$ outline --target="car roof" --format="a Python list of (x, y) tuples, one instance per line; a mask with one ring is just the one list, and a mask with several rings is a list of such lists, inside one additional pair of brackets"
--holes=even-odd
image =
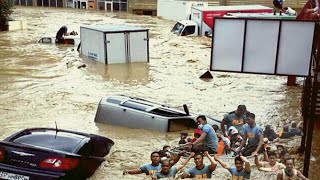
[(90, 136), (85, 134), (80, 134), (70, 131), (59, 130), (57, 131), (54, 129), (26, 129), (11, 137), (8, 141), (18, 143), (50, 149), (71, 153), (74, 153), (78, 151), (83, 145), (84, 144), (90, 140)]

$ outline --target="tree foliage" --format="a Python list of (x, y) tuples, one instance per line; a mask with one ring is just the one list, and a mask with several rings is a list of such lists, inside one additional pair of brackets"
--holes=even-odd
[(12, 0), (0, 0), (0, 30), (6, 30), (5, 25), (6, 27), (6, 22), (8, 21), (10, 16), (13, 11), (12, 9), (14, 5)]

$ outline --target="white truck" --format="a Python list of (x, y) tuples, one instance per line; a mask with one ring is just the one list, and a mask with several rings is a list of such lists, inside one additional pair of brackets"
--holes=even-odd
[(214, 23), (215, 17), (222, 17), (228, 13), (272, 13), (274, 9), (269, 7), (260, 5), (237, 5), (235, 6), (204, 6), (200, 7), (200, 6), (191, 7), (191, 20), (181, 20), (176, 23), (172, 30), (172, 32), (178, 35), (183, 36), (196, 36), (200, 35), (205, 36), (212, 36), (212, 31), (214, 27)]
[(208, 2), (195, 1), (177, 0), (158, 0), (157, 5), (157, 16), (161, 17), (165, 19), (177, 21), (182, 20), (190, 20), (191, 16), (191, 7), (204, 7), (208, 6)]

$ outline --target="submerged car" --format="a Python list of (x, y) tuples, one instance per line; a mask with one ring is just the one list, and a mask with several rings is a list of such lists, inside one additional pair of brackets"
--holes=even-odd
[[(163, 105), (139, 98), (131, 97), (120, 95), (114, 96), (107, 96), (102, 98), (99, 103), (96, 114), (95, 118), (95, 122), (104, 123), (115, 125), (128, 127), (133, 128), (140, 128), (156, 130), (163, 132), (168, 132), (185, 130), (197, 128), (196, 118), (198, 115), (189, 113), (189, 111), (186, 105), (183, 105), (184, 111), (177, 110)], [(212, 125), (217, 124), (220, 128), (220, 121), (216, 119), (212, 118), (207, 118), (207, 122)]]
[(31, 128), (23, 130), (12, 135), (0, 142), (0, 179), (25, 180), (42, 179), (40, 180), (53, 179), (85, 179), (93, 175), (95, 171), (105, 159), (104, 158), (109, 152), (114, 143), (112, 140), (102, 136), (58, 129), (44, 128)]

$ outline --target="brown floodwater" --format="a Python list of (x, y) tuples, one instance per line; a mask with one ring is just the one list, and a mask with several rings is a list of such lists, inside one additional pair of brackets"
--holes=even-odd
[[(28, 30), (18, 31), (0, 32), (0, 137), (2, 139), (20, 129), (32, 127), (55, 127), (55, 121), (60, 128), (99, 134), (110, 138), (115, 141), (115, 145), (103, 164), (90, 179), (144, 179), (146, 175), (122, 175), (123, 169), (131, 169), (150, 162), (149, 156), (152, 151), (161, 149), (163, 145), (177, 146), (179, 133), (163, 133), (141, 129), (132, 129), (95, 123), (94, 119), (98, 102), (102, 96), (116, 94), (122, 94), (144, 98), (163, 103), (180, 109), (183, 104), (188, 104), (190, 111), (222, 118), (225, 113), (234, 110), (238, 104), (245, 104), (250, 112), (254, 112), (258, 123), (263, 127), (267, 124), (271, 124), (276, 128), (281, 128), (283, 124), (302, 120), (300, 102), (303, 79), (298, 79), (299, 86), (293, 87), (286, 87), (286, 77), (213, 72), (214, 79), (207, 81), (202, 80), (198, 77), (209, 69), (210, 61), (210, 39), (197, 37), (180, 37), (169, 33), (175, 22), (147, 16), (140, 16), (123, 13), (119, 14), (93, 11), (49, 8), (17, 7), (12, 15), (13, 19), (27, 19)], [(40, 44), (36, 42), (43, 36), (54, 36), (57, 30), (63, 25), (67, 25), (69, 30), (80, 31), (80, 26), (91, 24), (126, 24), (150, 28), (150, 63), (144, 63), (108, 65), (95, 62), (79, 55), (73, 46)], [(226, 179), (228, 172), (219, 167), (214, 173), (214, 177), (218, 179)], [(253, 170), (252, 178), (265, 179), (270, 177)], [(83, 63), (87, 65), (79, 70), (77, 66)], [(192, 160), (187, 166), (193, 166)]]

